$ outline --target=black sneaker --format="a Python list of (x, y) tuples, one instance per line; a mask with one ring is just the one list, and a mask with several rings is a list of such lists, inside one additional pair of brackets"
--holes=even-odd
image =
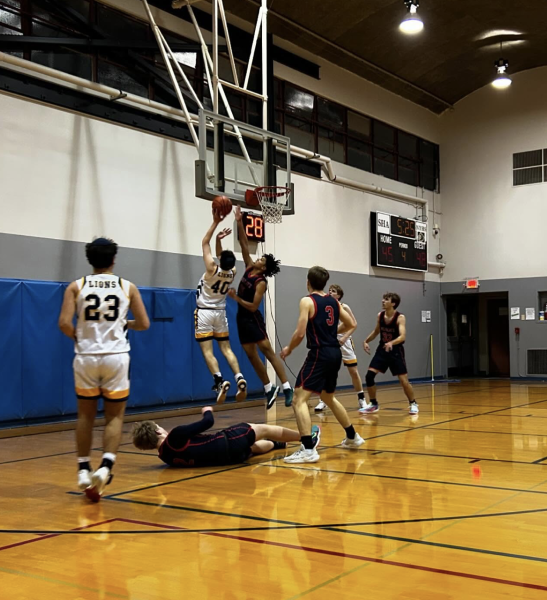
[(279, 386), (272, 386), (271, 390), (270, 391), (266, 393), (267, 407), (268, 411), (274, 404), (276, 399), (279, 392)]

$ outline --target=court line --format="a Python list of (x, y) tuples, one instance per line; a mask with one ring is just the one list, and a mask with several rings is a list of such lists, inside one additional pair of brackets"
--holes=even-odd
[(437, 430), (444, 431), (451, 431), (471, 433), (492, 434), (506, 435), (515, 436), (521, 435), (522, 436), (547, 437), (547, 434), (529, 433), (508, 432), (476, 430), (464, 429), (441, 428), (437, 428)]
[[(525, 490), (516, 488), (510, 488), (467, 483), (425, 479), (388, 475), (365, 473), (328, 469), (322, 469), (313, 467), (306, 470), (314, 471), (343, 474), (347, 475), (386, 479), (391, 479), (416, 482), (466, 487), (523, 493), (543, 494), (547, 494), (547, 491), (542, 491), (530, 489)], [(262, 466), (274, 466), (275, 468), (296, 470), (306, 467), (294, 467), (283, 465), (259, 465)]]
[[(48, 535), (36, 534), (41, 536), (33, 539), (14, 543), (4, 546), (0, 547), (0, 551), (6, 550), (11, 548), (36, 542), (55, 537), (63, 534), (61, 533), (53, 533)], [(110, 523), (117, 520), (116, 518), (103, 521), (76, 528), (69, 531), (78, 532), (93, 527)]]
[(534, 464), (539, 464), (546, 460), (547, 460), (547, 456), (545, 457), (544, 457), (538, 460), (534, 461), (533, 465)]
[[(25, 458), (6, 461), (0, 462), (0, 465), (15, 463), (22, 462), (39, 459), (46, 458), (61, 456), (65, 455), (74, 454), (76, 453), (76, 450), (70, 450), (72, 451), (66, 452), (53, 454), (34, 457)], [(12, 438), (6, 438), (9, 439), (14, 439)]]
[[(428, 522), (446, 521), (511, 516), (547, 512), (546, 508), (495, 513), (462, 515), (441, 517), (428, 517), (413, 519), (335, 523), (303, 524), (291, 523), (274, 527), (232, 527), (191, 529), (168, 525), (161, 525), (162, 528), (151, 532), (147, 530), (129, 530), (89, 531), (82, 528), (70, 530), (35, 530), (13, 529), (0, 529), (0, 533), (11, 534), (28, 534), (39, 535), (43, 537), (5, 547), (7, 548), (26, 543), (63, 535), (95, 535), (99, 533), (107, 533), (111, 535), (144, 534), (183, 533), (187, 534), (194, 533), (212, 533), (245, 532), (276, 531), (310, 529), (324, 529), (348, 527), (357, 527)], [(87, 527), (92, 527), (110, 522), (121, 521), (150, 526), (149, 522), (123, 518), (114, 518), (102, 523), (98, 523)], [(267, 523), (278, 522), (268, 519), (262, 518)], [(245, 516), (245, 520), (253, 518)]]

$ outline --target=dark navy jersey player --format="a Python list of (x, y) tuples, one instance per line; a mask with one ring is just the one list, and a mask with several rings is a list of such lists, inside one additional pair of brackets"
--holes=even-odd
[(276, 355), (267, 336), (265, 322), (259, 308), (267, 288), (267, 278), (274, 276), (280, 271), (279, 262), (272, 254), (266, 254), (255, 260), (251, 258), (240, 207), (236, 207), (234, 212), (238, 227), (241, 249), (246, 269), (239, 285), (237, 295), (235, 290), (230, 289), (227, 294), (238, 303), (237, 324), (240, 342), (256, 372), (263, 384), (266, 395), (268, 409), (272, 407), (279, 391), (279, 387), (270, 382), (266, 367), (260, 358), (257, 349), (261, 351), (273, 367), (282, 384), (286, 407), (291, 405), (294, 391), (288, 381), (283, 363)]
[[(335, 298), (325, 293), (324, 289), (329, 278), (329, 272), (322, 267), (316, 266), (308, 270), (307, 283), (309, 295), (301, 299), (298, 323), (289, 345), (282, 349), (281, 358), (285, 359), (307, 337), (308, 355), (297, 377), (293, 407), (301, 437), (301, 448), (291, 456), (284, 458), (286, 462), (293, 463), (316, 462), (319, 458), (312, 436), (311, 421), (307, 403), (312, 393), (317, 393), (333, 413), (346, 432), (346, 436), (341, 445), (346, 448), (358, 448), (364, 441), (355, 431), (343, 406), (334, 396), (338, 375), (342, 361), (341, 349), (337, 337), (338, 332), (354, 327), (354, 319), (349, 315)], [(338, 329), (339, 321), (342, 321), (342, 328)]]
[(398, 377), (409, 403), (409, 414), (418, 414), (419, 410), (415, 400), (412, 386), (409, 382), (405, 356), (404, 345), (406, 338), (406, 321), (405, 316), (396, 310), (400, 303), (400, 296), (394, 293), (385, 293), (382, 300), (382, 310), (378, 315), (375, 328), (364, 341), (364, 348), (367, 353), (371, 354), (369, 343), (379, 335), (380, 341), (375, 354), (371, 362), (365, 379), (369, 396), (369, 405), (358, 412), (365, 414), (378, 412), (379, 408), (376, 398), (376, 386), (374, 381), (377, 373), (385, 373), (389, 367), (391, 374)]

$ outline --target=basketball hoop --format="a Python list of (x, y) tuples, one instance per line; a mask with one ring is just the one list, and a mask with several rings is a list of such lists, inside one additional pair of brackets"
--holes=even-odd
[(291, 188), (279, 186), (267, 186), (254, 189), (254, 193), (258, 199), (263, 213), (263, 218), (266, 223), (278, 224), (282, 222), (282, 215), (291, 193)]

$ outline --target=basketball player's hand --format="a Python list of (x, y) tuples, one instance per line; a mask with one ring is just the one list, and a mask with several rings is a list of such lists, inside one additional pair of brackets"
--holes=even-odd
[(235, 289), (231, 288), (228, 291), (227, 295), (231, 298), (234, 299), (236, 299), (236, 293)]
[(364, 349), (366, 353), (370, 355), (371, 354), (371, 350), (369, 344), (366, 342), (364, 342)]
[(213, 412), (213, 408), (210, 406), (206, 406), (201, 409), (201, 414), (203, 415), (207, 412)]
[(392, 351), (393, 347), (393, 346), (392, 342), (387, 342), (384, 346), (385, 351), (389, 352)]
[(290, 355), (292, 351), (289, 348), (289, 346), (285, 346), (280, 353), (280, 356), (282, 360), (284, 360)]
[(340, 346), (343, 346), (348, 340), (349, 339), (348, 336), (343, 336), (339, 341)]
[(232, 230), (230, 228), (226, 228), (217, 234), (217, 239), (221, 240), (228, 236), (232, 233)]
[(241, 206), (236, 206), (234, 210), (234, 213), (235, 219), (237, 222), (241, 222), (242, 220)]
[(219, 223), (225, 218), (225, 217), (218, 212), (213, 210), (213, 221), (218, 224)]

